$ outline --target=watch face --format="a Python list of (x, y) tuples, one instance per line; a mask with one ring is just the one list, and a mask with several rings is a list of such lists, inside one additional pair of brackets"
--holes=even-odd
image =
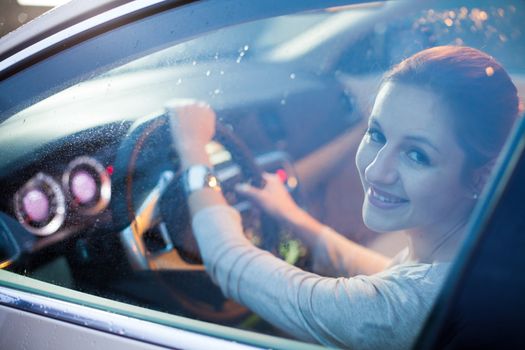
[(218, 180), (211, 169), (206, 166), (202, 165), (194, 165), (189, 168), (186, 172), (186, 178), (185, 182), (186, 188), (186, 192), (189, 194), (197, 190), (204, 188), (211, 188), (215, 189), (220, 190), (220, 185)]
[(218, 178), (213, 174), (211, 173), (209, 173), (206, 179), (206, 186), (208, 187), (216, 190), (220, 190), (221, 188)]

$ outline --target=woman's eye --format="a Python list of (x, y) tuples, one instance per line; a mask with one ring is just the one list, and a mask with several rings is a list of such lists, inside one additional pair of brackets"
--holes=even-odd
[(423, 152), (418, 150), (412, 150), (408, 152), (407, 151), (407, 156), (413, 161), (419, 164), (424, 165), (430, 165), (430, 160), (428, 156)]
[(374, 142), (381, 143), (385, 143), (386, 140), (383, 134), (379, 131), (375, 129), (368, 129), (367, 132), (367, 134), (370, 140)]

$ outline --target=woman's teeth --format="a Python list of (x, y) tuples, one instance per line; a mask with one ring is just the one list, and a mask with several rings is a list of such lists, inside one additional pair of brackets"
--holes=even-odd
[(383, 202), (388, 203), (399, 203), (407, 201), (399, 197), (389, 196), (381, 194), (380, 194), (375, 190), (371, 188), (371, 193), (373, 196), (375, 198)]

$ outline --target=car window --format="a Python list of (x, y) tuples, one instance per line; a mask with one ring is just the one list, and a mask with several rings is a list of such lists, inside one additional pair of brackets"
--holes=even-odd
[(520, 42), (522, 35), (518, 27), (521, 4), (509, 2), (494, 3), (488, 2), (468, 2), (444, 1), (431, 8), (424, 8), (409, 15), (398, 19), (385, 22), (376, 23), (371, 31), (362, 36), (356, 44), (341, 56), (339, 63), (344, 71), (355, 74), (367, 74), (376, 71), (384, 71), (394, 64), (422, 49), (432, 46), (453, 44), (477, 47), (483, 47), (487, 53), (497, 56), (499, 61), (510, 71), (523, 72), (523, 64), (516, 54), (523, 48)]
[[(426, 4), (404, 0), (387, 4), (375, 2), (314, 10), (232, 24), (187, 39), (160, 43), (155, 48), (137, 52), (54, 88), (53, 92), (36, 95), (33, 102), (0, 123), (0, 182), (2, 186), (0, 209), (0, 267), (23, 276), (94, 296), (207, 323), (289, 339), (299, 339), (315, 343), (315, 338), (302, 337), (276, 326), (273, 321), (228, 296), (207, 273), (191, 226), (192, 220), (183, 183), (186, 175), (170, 129), (170, 113), (166, 106), (191, 100), (207, 102), (217, 116), (217, 134), (205, 147), (227, 203), (239, 212), (243, 234), (250, 243), (294, 266), (323, 276), (352, 278), (357, 272), (342, 265), (329, 271), (319, 267), (319, 258), (347, 260), (325, 246), (308, 244), (290, 222), (281, 221), (237, 189), (240, 183), (258, 184), (261, 172), (275, 174), (297, 206), (346, 242), (350, 240), (380, 254), (393, 265), (409, 262), (406, 240), (396, 225), (381, 229), (389, 220), (378, 220), (374, 227), (363, 220), (363, 200), (371, 192), (384, 208), (409, 201), (410, 183), (395, 195), (364, 187), (355, 158), (363, 139), (386, 145), (391, 135), (366, 126), (383, 75), (396, 63), (423, 49), (443, 45), (465, 45), (482, 50), (502, 63), (518, 88), (518, 95), (525, 97), (523, 18), (525, 6), (520, 0), (495, 3), (457, 0)], [(419, 181), (425, 165), (438, 167), (417, 149), (401, 144), (395, 151), (403, 155), (400, 163)], [(448, 167), (451, 161), (440, 153), (441, 164)], [(429, 198), (413, 198), (428, 206)], [(158, 314), (141, 317), (158, 321)], [(81, 293), (73, 300), (80, 303)]]

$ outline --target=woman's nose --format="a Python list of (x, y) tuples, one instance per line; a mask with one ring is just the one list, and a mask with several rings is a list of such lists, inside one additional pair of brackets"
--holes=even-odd
[(369, 183), (376, 184), (394, 184), (398, 179), (398, 174), (397, 163), (395, 155), (384, 147), (378, 151), (371, 163), (365, 168), (365, 178)]

